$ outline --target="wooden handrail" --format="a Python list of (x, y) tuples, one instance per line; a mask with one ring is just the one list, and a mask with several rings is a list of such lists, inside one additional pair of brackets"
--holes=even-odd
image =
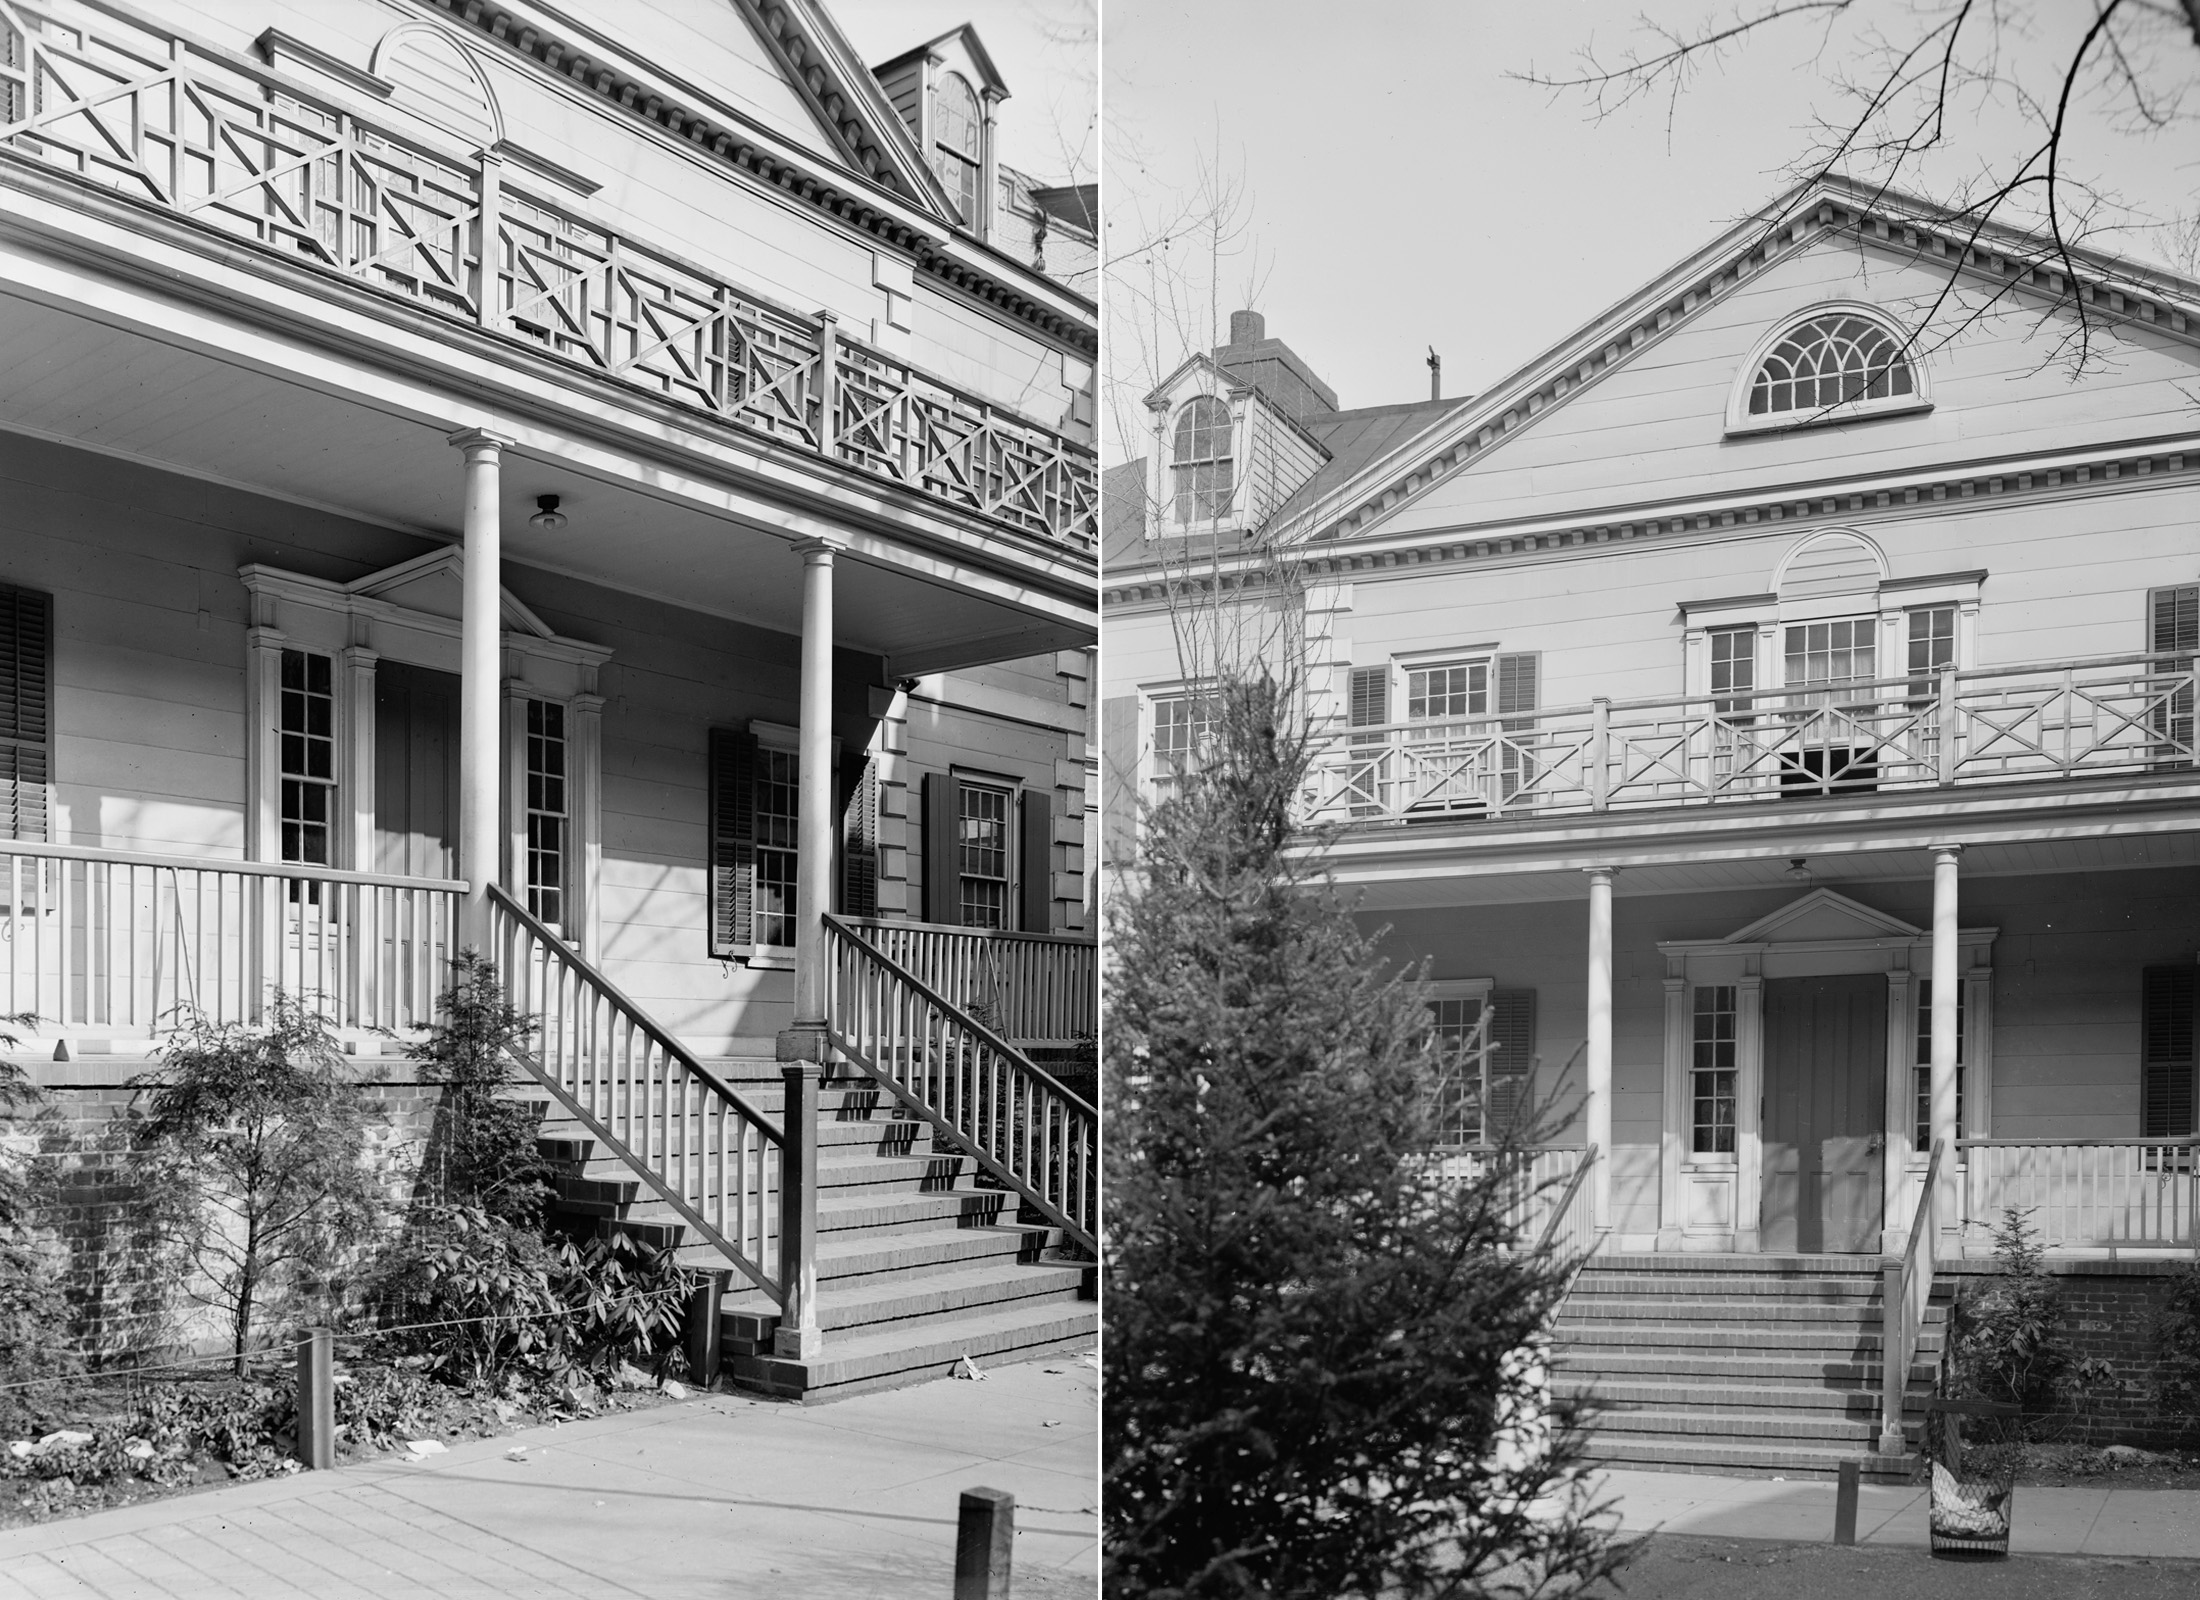
[(1042, 933), (1011, 930), (977, 929), (961, 925), (898, 918), (850, 917), (835, 914), (834, 920), (846, 929), (857, 932), (869, 929), (888, 931), (906, 930), (925, 933), (981, 936), (989, 942), (1018, 942), (1073, 947), (1097, 947), (1097, 940), (1093, 935)]
[(1903, 1410), (1909, 1371), (1921, 1333), (1936, 1269), (1939, 1225), (1938, 1177), (1948, 1141), (1935, 1142), (1901, 1262), (1886, 1264), (1883, 1269), (1882, 1308), (1883, 1393), (1880, 1453), (1900, 1455), (1904, 1452)]
[(469, 888), (467, 880), (363, 873), (307, 863), (254, 861), (238, 859), (177, 856), (114, 849), (11, 840), (0, 842), (0, 854), (176, 870), (204, 871), (381, 888), (443, 891), (462, 894)]
[[(513, 1051), (523, 1066), (608, 1148), (621, 1156), (703, 1238), (781, 1306), (785, 1303), (784, 1237), (773, 1237), (786, 1184), (787, 1134), (656, 1024), (629, 998), (499, 885), (488, 888), (503, 980), (516, 1005), (533, 1016), (535, 1052)], [(782, 1250), (779, 1272), (766, 1260), (776, 1242)], [(546, 969), (538, 996), (537, 965)]]
[(1599, 1154), (1598, 1145), (1591, 1143), (1584, 1147), (1584, 1155), (1576, 1165), (1546, 1221), (1538, 1242), (1538, 1250), (1545, 1253), (1549, 1250), (1576, 1197), (1580, 1193)]

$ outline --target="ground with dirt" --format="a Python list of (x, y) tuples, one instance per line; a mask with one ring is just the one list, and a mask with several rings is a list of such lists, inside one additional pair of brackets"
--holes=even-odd
[(2026, 1462), (2017, 1479), (2021, 1486), (2200, 1490), (2200, 1452), (2152, 1452), (2121, 1446), (2098, 1449), (2086, 1446), (2035, 1445), (2028, 1447)]
[(1843, 1547), (1825, 1543), (1784, 1543), (1657, 1534), (1646, 1539), (1619, 1579), (1584, 1592), (1583, 1600), (1759, 1600), (1969, 1600), (2189, 1600), (2200, 1595), (2200, 1562), (2116, 1557), (2019, 1555), (2001, 1559), (1939, 1559), (1916, 1547)]

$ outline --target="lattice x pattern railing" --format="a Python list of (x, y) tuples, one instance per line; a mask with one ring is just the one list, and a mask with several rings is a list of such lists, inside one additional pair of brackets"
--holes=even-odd
[(511, 1001), (533, 1021), (521, 1061), (582, 1124), (637, 1168), (693, 1230), (776, 1301), (785, 1304), (780, 1245), (785, 1162), (783, 1134), (765, 1116), (659, 1027), (561, 938), (501, 890), (491, 886), (492, 949)]
[(1092, 453), (1054, 430), (834, 333), (829, 319), (778, 306), (712, 272), (525, 191), (496, 157), (460, 158), (323, 101), (258, 64), (79, 0), (0, 0), (0, 147), (496, 331), (532, 339), (554, 354), (1049, 542), (1089, 555), (1097, 536), (1097, 477)]
[(843, 924), (930, 988), (1020, 1046), (1064, 1046), (1095, 1038), (1098, 980), (1096, 941), (1088, 937), (1027, 934), (891, 919), (846, 919)]
[(887, 1088), (998, 1181), (1086, 1250), (1097, 1253), (1098, 1121), (1096, 1109), (1033, 1063), (998, 1033), (984, 1026), (836, 916), (825, 917), (831, 1038), (835, 1048)]
[(1301, 800), (1309, 824), (1517, 817), (1819, 797), (1977, 784), (2061, 780), (2192, 769), (2195, 765), (2195, 665), (2190, 658), (2132, 655), (1998, 667), (1793, 688), (1739, 696), (1594, 701), (1538, 711), (1335, 730), (1319, 739)]
[(426, 1026), (445, 982), (462, 884), (297, 866), (221, 861), (0, 841), (0, 1014), (35, 1013), (39, 1027), (147, 1038), (194, 1011), (218, 1023), (259, 1023), (276, 989), (297, 998), (341, 1029), (406, 1031)]
[(2023, 1211), (2047, 1249), (2185, 1249), (2195, 1245), (2195, 1212), (2200, 1209), (2200, 1173), (2195, 1166), (2195, 1138), (2172, 1139), (2032, 1140), (1968, 1139), (1957, 1143), (1962, 1159), (1962, 1217), (1967, 1243), (1980, 1243), (2010, 1207)]

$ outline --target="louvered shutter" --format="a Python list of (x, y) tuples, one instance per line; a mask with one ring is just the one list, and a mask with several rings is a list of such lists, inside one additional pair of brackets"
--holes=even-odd
[(1353, 668), (1350, 681), (1349, 723), (1354, 728), (1380, 726), (1389, 723), (1390, 668), (1386, 666)]
[(932, 772), (925, 775), (922, 788), (924, 815), (923, 903), (925, 921), (960, 926), (956, 840), (955, 780), (950, 773)]
[(1510, 1129), (1525, 1137), (1533, 1131), (1522, 1119), (1532, 1116), (1536, 992), (1532, 989), (1496, 989), (1490, 995), (1491, 1019), (1485, 1140), (1495, 1140)]
[(2195, 966), (2145, 968), (2143, 976), (2142, 1029), (2142, 1138), (2179, 1138), (2194, 1132)]
[[(2149, 596), (2149, 650), (2163, 654), (2153, 665), (2156, 672), (2181, 674), (2191, 671), (2196, 654), (2200, 654), (2200, 584), (2154, 589)], [(2155, 751), (2161, 764), (2172, 767), (2190, 766), (2195, 748), (2195, 708), (2193, 687), (2188, 683), (2173, 690), (2152, 712), (2152, 729), (2163, 742)]]
[(874, 760), (868, 753), (843, 758), (841, 766), (841, 914), (851, 917), (866, 918), (876, 916), (877, 835), (877, 789)]
[(1102, 816), (1102, 850), (1106, 863), (1128, 868), (1134, 859), (1137, 830), (1137, 775), (1139, 759), (1139, 704), (1136, 696), (1119, 696), (1102, 701), (1098, 762), (1100, 771)]
[(1026, 789), (1021, 796), (1020, 930), (1028, 933), (1051, 934), (1053, 906), (1052, 795), (1040, 789)]
[(721, 958), (744, 959), (753, 953), (754, 790), (757, 742), (747, 731), (712, 729), (709, 740), (709, 788), (710, 854), (709, 875), (711, 955)]
[[(1354, 738), (1352, 755), (1344, 773), (1349, 815), (1355, 818), (1379, 816), (1389, 802), (1391, 787), (1391, 759), (1386, 736), (1377, 734)], [(1348, 698), (1348, 726), (1354, 729), (1381, 727), (1390, 721), (1391, 667), (1384, 665), (1351, 669)]]
[(1497, 714), (1505, 720), (1501, 724), (1505, 736), (1500, 765), (1503, 798), (1508, 801), (1535, 781), (1536, 768), (1533, 715), (1538, 703), (1539, 657), (1537, 653), (1500, 654), (1494, 660)]
[(47, 838), (51, 735), (51, 596), (41, 592), (0, 585), (0, 838), (42, 842)]

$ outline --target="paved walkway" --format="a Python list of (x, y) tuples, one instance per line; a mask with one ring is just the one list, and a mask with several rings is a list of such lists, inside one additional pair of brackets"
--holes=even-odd
[(979, 1484), (1009, 1491), (1018, 1501), (1013, 1592), (1021, 1597), (1089, 1596), (1097, 1585), (1097, 1370), (1080, 1354), (988, 1369), (985, 1381), (949, 1380), (807, 1408), (728, 1395), (458, 1445), (420, 1465), (385, 1461), (212, 1490), (0, 1534), (0, 1600), (68, 1597), (254, 1600), (395, 1600), (404, 1596), (697, 1600), (764, 1595), (827, 1600), (946, 1600), (951, 1594), (959, 1492)]
[[(1836, 1487), (1833, 1481), (1790, 1481), (1615, 1470), (1599, 1474), (1601, 1495), (1615, 1501), (1628, 1531), (1783, 1541), (1832, 1540)], [(2016, 1489), (2011, 1553), (2115, 1556), (2131, 1558), (2200, 1558), (2200, 1491), (2105, 1487)], [(1861, 1545), (1929, 1546), (1925, 1488), (1861, 1486), (1856, 1534)]]

